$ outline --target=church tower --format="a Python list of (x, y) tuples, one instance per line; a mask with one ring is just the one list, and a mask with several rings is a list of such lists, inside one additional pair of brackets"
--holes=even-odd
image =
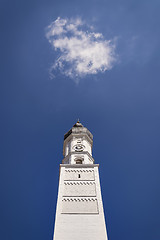
[(53, 240), (107, 240), (107, 236), (104, 215), (101, 193), (99, 177), (98, 164), (95, 164), (92, 155), (93, 136), (87, 128), (85, 128), (79, 121), (64, 135), (64, 139), (63, 152), (64, 158), (60, 166), (60, 170), (59, 187), (57, 205), (55, 222), (54, 235)]

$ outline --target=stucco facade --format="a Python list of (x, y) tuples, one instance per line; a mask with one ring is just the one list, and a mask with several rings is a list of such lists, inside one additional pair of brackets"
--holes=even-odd
[(98, 164), (94, 164), (94, 160), (92, 157), (92, 151), (93, 137), (91, 133), (78, 122), (77, 122), (69, 132), (65, 134), (64, 141), (64, 146), (63, 150), (64, 158), (62, 162), (64, 164), (60, 164), (60, 170), (59, 187), (57, 205), (55, 222), (54, 235), (53, 240), (107, 240), (107, 236), (104, 215), (101, 193), (99, 177)]

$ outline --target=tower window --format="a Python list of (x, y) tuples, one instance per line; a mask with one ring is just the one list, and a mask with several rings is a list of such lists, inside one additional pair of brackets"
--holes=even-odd
[(81, 159), (77, 159), (76, 162), (76, 164), (82, 164), (82, 160)]
[(78, 176), (79, 179), (81, 177), (79, 173)]

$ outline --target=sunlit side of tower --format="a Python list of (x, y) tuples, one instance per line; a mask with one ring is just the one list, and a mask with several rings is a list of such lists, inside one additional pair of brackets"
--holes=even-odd
[(92, 157), (92, 153), (93, 137), (87, 128), (85, 128), (79, 121), (64, 135), (64, 139), (63, 152), (64, 158), (60, 167), (60, 172), (59, 187), (57, 205), (55, 222), (54, 235), (53, 240), (107, 240), (107, 237), (105, 221), (101, 193), (99, 177), (98, 164), (94, 164), (94, 160)]

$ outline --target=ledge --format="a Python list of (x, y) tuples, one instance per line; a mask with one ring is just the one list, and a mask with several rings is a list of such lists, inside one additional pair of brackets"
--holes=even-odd
[(99, 164), (60, 164), (60, 167), (73, 168), (86, 168), (91, 167), (89, 168), (99, 167)]

